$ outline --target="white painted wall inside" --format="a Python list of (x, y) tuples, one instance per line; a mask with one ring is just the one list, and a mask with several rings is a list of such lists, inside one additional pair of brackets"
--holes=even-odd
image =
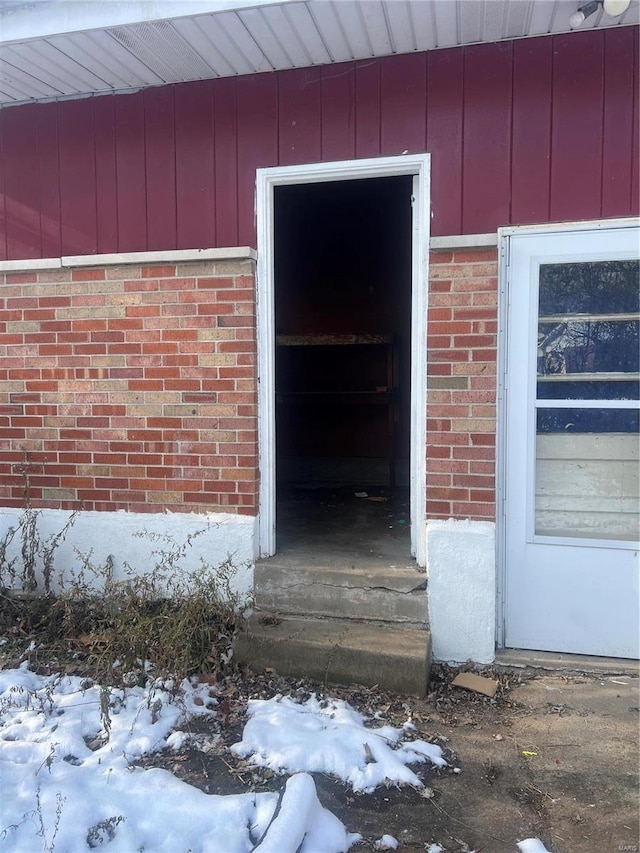
[[(170, 551), (192, 537), (179, 564), (179, 570), (193, 573), (205, 566), (216, 568), (229, 559), (235, 568), (230, 586), (232, 592), (243, 601), (252, 595), (254, 556), (257, 540), (257, 518), (225, 513), (196, 514), (192, 513), (141, 513), (80, 511), (63, 541), (55, 551), (53, 579), (60, 577), (67, 583), (81, 570), (85, 556), (93, 566), (103, 566), (111, 555), (113, 562), (113, 580), (124, 580), (128, 576), (125, 564), (141, 575), (151, 572), (158, 562), (158, 550)], [(38, 538), (43, 542), (56, 535), (64, 528), (70, 516), (69, 511), (44, 509), (38, 514)], [(17, 528), (22, 510), (0, 508), (0, 540), (10, 527)], [(13, 538), (8, 554), (9, 559), (20, 554), (20, 543), (18, 535)]]
[(495, 656), (495, 605), (496, 585), (495, 523), (489, 522), (447, 519), (442, 521), (432, 520), (427, 522), (427, 558), (429, 613), (434, 659), (441, 661), (459, 663), (472, 660), (478, 663), (491, 663)]

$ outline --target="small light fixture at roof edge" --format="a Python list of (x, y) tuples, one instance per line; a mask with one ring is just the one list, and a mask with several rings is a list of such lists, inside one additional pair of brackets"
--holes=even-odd
[(611, 17), (619, 17), (629, 8), (631, 0), (590, 0), (577, 9), (569, 18), (569, 24), (572, 29), (580, 27), (588, 17), (595, 13), (600, 6), (602, 6), (606, 14)]

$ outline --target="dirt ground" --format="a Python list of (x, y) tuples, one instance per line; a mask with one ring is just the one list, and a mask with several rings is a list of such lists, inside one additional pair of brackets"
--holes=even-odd
[[(486, 670), (483, 674), (500, 679), (499, 692), (491, 699), (450, 686), (454, 673), (444, 666), (435, 670), (427, 698), (423, 700), (361, 688), (329, 688), (328, 694), (345, 699), (365, 714), (378, 712), (382, 722), (401, 726), (410, 715), (416, 727), (416, 736), (442, 745), (451, 768), (441, 771), (413, 767), (425, 782), (425, 789), (383, 788), (370, 795), (355, 794), (341, 782), (315, 774), (319, 798), (351, 831), (361, 833), (365, 838), (353, 851), (374, 850), (374, 842), (387, 832), (400, 842), (399, 851), (425, 851), (430, 844), (440, 844), (447, 853), (469, 852), (516, 853), (516, 841), (538, 836), (552, 853), (592, 853), (639, 850), (638, 800), (639, 730), (638, 678), (625, 675), (570, 675)], [(144, 765), (164, 767), (207, 792), (216, 794), (279, 789), (285, 780), (233, 757), (227, 747), (240, 739), (247, 699), (289, 694), (305, 699), (311, 692), (322, 693), (322, 685), (280, 678), (273, 672), (261, 677), (246, 673), (230, 677), (216, 688), (220, 701), (217, 720), (193, 729), (198, 745), (177, 753), (149, 756)]]

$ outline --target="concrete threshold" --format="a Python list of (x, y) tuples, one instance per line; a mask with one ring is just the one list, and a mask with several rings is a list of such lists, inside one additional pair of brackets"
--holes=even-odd
[(547, 652), (509, 649), (501, 649), (496, 652), (494, 665), (509, 668), (516, 668), (539, 669), (551, 671), (585, 673), (600, 673), (604, 675), (617, 675), (638, 676), (640, 672), (640, 664), (638, 660)]
[(272, 668), (282, 676), (306, 677), (329, 684), (361, 684), (395, 692), (424, 696), (427, 690), (431, 653), (430, 633), (426, 630), (382, 623), (361, 622), (345, 619), (319, 618), (281, 618), (257, 611), (234, 639), (234, 653), (236, 661), (255, 670)]

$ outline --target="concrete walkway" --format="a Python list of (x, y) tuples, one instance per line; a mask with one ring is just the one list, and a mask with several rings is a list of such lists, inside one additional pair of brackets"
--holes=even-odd
[(431, 694), (426, 700), (408, 700), (420, 735), (441, 737), (455, 755), (455, 764), (462, 772), (435, 773), (428, 782), (432, 795), (426, 798), (411, 790), (382, 790), (371, 796), (351, 798), (347, 805), (335, 786), (320, 780), (323, 803), (340, 815), (346, 823), (371, 837), (384, 830), (400, 840), (399, 851), (424, 851), (429, 844), (440, 844), (447, 853), (517, 853), (516, 841), (531, 837), (540, 838), (551, 853), (636, 853), (640, 848), (638, 806), (639, 731), (638, 726), (638, 676), (620, 675), (566, 675), (541, 672), (494, 703), (463, 691)]

